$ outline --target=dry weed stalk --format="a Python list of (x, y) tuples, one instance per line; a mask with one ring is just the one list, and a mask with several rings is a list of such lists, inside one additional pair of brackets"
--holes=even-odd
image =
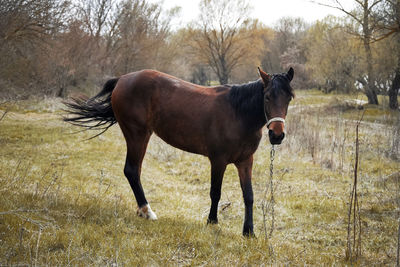
[(345, 158), (346, 146), (347, 136), (348, 134), (346, 122), (344, 124), (342, 123), (343, 119), (341, 115), (338, 121), (336, 136), (337, 134), (338, 150), (338, 158), (339, 164), (338, 168), (342, 173), (344, 172)]
[(42, 232), (42, 228), (40, 227), (39, 229), (37, 241), (35, 255), (35, 259), (34, 263), (35, 262), (34, 266), (37, 266), (38, 262), (39, 250), (40, 239)]
[(396, 266), (399, 267), (400, 265), (400, 173), (398, 173), (396, 181), (397, 181), (397, 196), (396, 200), (397, 204), (397, 208), (398, 224), (398, 234), (397, 239), (398, 237), (397, 244), (397, 249)]
[(364, 115), (365, 109), (360, 118), (357, 122), (356, 127), (356, 138), (355, 142), (356, 148), (355, 154), (354, 177), (353, 184), (351, 192), (350, 199), (348, 214), (347, 235), (347, 239), (346, 258), (352, 262), (354, 258), (356, 261), (361, 254), (361, 232), (362, 234), (361, 224), (360, 209), (358, 197), (357, 186), (358, 178), (359, 156), (359, 127)]

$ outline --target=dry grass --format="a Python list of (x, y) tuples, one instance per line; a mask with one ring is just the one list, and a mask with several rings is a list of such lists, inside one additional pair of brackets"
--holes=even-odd
[[(0, 258), (0, 265), (103, 265), (107, 266), (132, 265), (216, 265), (220, 266), (255, 265), (345, 265), (347, 215), (354, 154), (354, 137), (358, 110), (343, 110), (332, 104), (332, 97), (315, 93), (300, 92), (288, 117), (287, 139), (277, 149), (275, 163), (275, 233), (268, 242), (264, 238), (261, 204), (268, 175), (270, 146), (264, 138), (255, 156), (254, 177), (255, 209), (255, 230), (258, 238), (250, 239), (240, 236), (244, 210), (239, 181), (235, 168), (229, 165), (225, 175), (221, 201), (231, 204), (219, 212), (220, 225), (207, 227), (206, 222), (209, 206), (209, 164), (206, 158), (176, 150), (156, 137), (152, 138), (144, 161), (142, 181), (149, 201), (160, 220), (150, 222), (136, 216), (136, 202), (122, 170), (125, 156), (125, 143), (118, 126), (94, 140), (84, 141), (91, 133), (69, 134), (76, 129), (60, 121), (59, 100), (47, 100), (44, 108), (39, 101), (8, 104), (1, 107), (0, 116), (6, 108), (10, 111), (0, 122)], [(370, 118), (360, 127), (360, 167), (359, 186), (362, 226), (362, 254), (358, 265), (392, 265), (396, 262), (399, 183), (399, 143), (395, 136), (399, 134), (398, 115), (379, 108), (385, 115), (371, 111)]]

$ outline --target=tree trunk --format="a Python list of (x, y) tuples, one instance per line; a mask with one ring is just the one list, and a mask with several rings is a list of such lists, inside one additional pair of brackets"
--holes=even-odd
[(221, 75), (221, 77), (219, 77), (219, 81), (221, 85), (229, 84), (228, 83), (228, 76), (226, 75)]
[(65, 90), (66, 91), (64, 86), (60, 86), (58, 91), (57, 92), (56, 97), (65, 98), (66, 94)]
[(369, 42), (365, 44), (367, 66), (367, 74), (368, 78), (365, 90), (365, 93), (368, 99), (368, 103), (378, 105), (378, 100), (375, 86), (374, 81), (375, 81), (372, 63), (372, 55), (370, 47)]
[[(396, 110), (399, 108), (398, 99), (398, 95), (400, 87), (400, 33), (397, 33), (396, 40), (397, 38), (397, 66), (395, 72), (395, 76), (392, 82), (392, 85), (388, 92), (389, 98), (389, 105), (390, 109)], [(396, 11), (396, 16), (399, 22), (400, 20), (400, 2), (397, 2)]]
[(221, 67), (221, 70), (218, 75), (219, 81), (221, 85), (228, 84), (229, 76), (228, 68), (227, 67), (227, 63), (226, 63), (224, 55), (221, 55), (219, 59), (220, 62), (219, 63)]
[(396, 110), (399, 108), (398, 99), (398, 94), (400, 87), (400, 61), (399, 61), (394, 79), (388, 93), (389, 97), (389, 105), (390, 109), (392, 109)]
[(366, 53), (367, 75), (368, 76), (367, 85), (365, 89), (365, 93), (368, 99), (368, 103), (378, 105), (378, 100), (375, 85), (375, 81), (373, 67), (373, 62), (372, 53), (370, 45), (371, 37), (371, 29), (369, 23), (370, 10), (369, 9), (368, 0), (364, 0), (363, 10), (364, 14), (363, 21), (363, 38), (364, 48)]

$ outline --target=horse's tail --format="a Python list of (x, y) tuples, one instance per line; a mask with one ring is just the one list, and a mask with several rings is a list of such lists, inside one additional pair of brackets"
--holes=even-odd
[(63, 120), (77, 126), (83, 127), (87, 130), (102, 130), (100, 133), (90, 138), (94, 138), (103, 133), (109, 128), (117, 122), (115, 118), (111, 103), (111, 95), (119, 79), (120, 78), (114, 78), (107, 81), (104, 85), (102, 90), (98, 94), (91, 98), (79, 97), (73, 98), (69, 101), (65, 101), (64, 104), (69, 108), (65, 111), (74, 116), (70, 117), (64, 117)]

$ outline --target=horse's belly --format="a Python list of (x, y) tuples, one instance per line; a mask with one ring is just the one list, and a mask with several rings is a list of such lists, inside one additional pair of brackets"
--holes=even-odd
[(155, 133), (164, 141), (170, 145), (179, 149), (192, 153), (199, 154), (207, 156), (208, 155), (206, 146), (204, 145), (203, 138), (197, 134), (191, 134), (176, 128), (174, 129), (171, 128), (169, 131), (159, 130), (155, 129)]

